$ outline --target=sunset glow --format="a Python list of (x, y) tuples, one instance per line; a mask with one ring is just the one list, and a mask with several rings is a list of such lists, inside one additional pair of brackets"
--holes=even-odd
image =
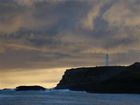
[(0, 88), (14, 88), (20, 85), (39, 85), (43, 86), (47, 88), (54, 87), (62, 77), (63, 74), (66, 69), (69, 68), (105, 65), (104, 61), (106, 54), (109, 54), (109, 65), (128, 65), (140, 61), (140, 0), (0, 0)]
[(8, 71), (4, 71), (0, 73), (0, 77), (3, 77), (0, 80), (0, 86), (1, 90), (3, 88), (14, 88), (21, 85), (39, 85), (43, 86), (47, 88), (51, 88), (56, 86), (56, 85), (60, 80), (62, 77), (62, 76), (67, 68), (57, 68), (53, 69), (46, 69), (34, 70), (28, 69), (28, 71), (26, 70), (21, 70), (23, 69), (18, 70)]

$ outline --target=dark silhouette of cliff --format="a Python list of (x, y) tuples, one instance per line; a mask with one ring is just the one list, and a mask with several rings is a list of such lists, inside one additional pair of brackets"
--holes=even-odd
[(18, 86), (18, 88), (17, 86), (15, 90), (18, 91), (22, 91), (35, 90), (47, 90), (43, 87), (39, 86)]
[(106, 93), (140, 93), (140, 62), (139, 64), (138, 62), (134, 64), (129, 66), (107, 66), (99, 67), (81, 68), (71, 69), (66, 71), (62, 79), (58, 84), (56, 87), (56, 89), (67, 89), (81, 91), (93, 92)]

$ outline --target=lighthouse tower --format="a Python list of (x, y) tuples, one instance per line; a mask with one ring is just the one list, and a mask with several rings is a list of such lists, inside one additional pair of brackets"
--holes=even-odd
[(106, 54), (105, 59), (105, 66), (109, 66), (109, 54)]

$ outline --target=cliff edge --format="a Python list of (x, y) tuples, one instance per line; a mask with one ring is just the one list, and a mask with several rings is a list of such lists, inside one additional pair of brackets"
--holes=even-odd
[(78, 91), (96, 92), (99, 93), (140, 93), (140, 63), (138, 62), (132, 65), (128, 66), (111, 66), (95, 67), (79, 68), (66, 70), (66, 71), (61, 80), (56, 87), (56, 89), (68, 89)]

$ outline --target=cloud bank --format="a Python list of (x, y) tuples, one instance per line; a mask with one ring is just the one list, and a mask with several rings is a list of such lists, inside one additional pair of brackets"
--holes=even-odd
[(140, 47), (139, 49), (140, 41), (140, 1), (138, 0), (86, 0), (22, 0), (1, 0), (0, 3), (0, 70), (10, 70), (20, 68), (53, 68), (62, 67), (87, 66), (104, 65), (104, 55), (109, 52), (110, 56), (110, 61), (112, 65), (121, 64), (128, 64), (136, 61), (140, 61), (139, 54), (140, 56)]

